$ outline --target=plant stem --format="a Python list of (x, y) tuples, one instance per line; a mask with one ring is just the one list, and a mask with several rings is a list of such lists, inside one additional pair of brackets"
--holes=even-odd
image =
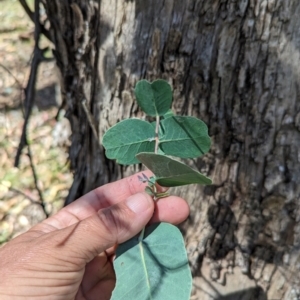
[[(156, 115), (156, 119), (155, 136), (155, 152), (153, 153), (157, 154), (158, 150), (159, 142), (159, 130), (160, 116), (158, 115)], [(144, 227), (141, 232), (138, 238), (138, 241), (141, 242), (143, 240), (145, 231), (145, 227)], [(154, 194), (153, 199), (154, 201), (158, 199)], [(154, 184), (153, 189), (154, 187), (154, 193), (156, 193), (156, 188)], [(161, 197), (164, 197), (163, 193), (162, 194), (163, 196)]]
[[(156, 115), (156, 120), (155, 137), (155, 152), (157, 155), (159, 143), (159, 127), (160, 119), (159, 115)], [(144, 239), (145, 227), (144, 227), (141, 232), (138, 238), (139, 243), (140, 242)], [(154, 201), (156, 200), (156, 196), (153, 197)], [(155, 187), (155, 191), (156, 193), (156, 189)]]
[(140, 233), (139, 237), (138, 238), (139, 243), (143, 240), (145, 231), (145, 226)]
[(158, 151), (159, 141), (159, 127), (160, 119), (159, 115), (156, 115), (156, 121), (155, 136), (155, 153), (156, 155)]

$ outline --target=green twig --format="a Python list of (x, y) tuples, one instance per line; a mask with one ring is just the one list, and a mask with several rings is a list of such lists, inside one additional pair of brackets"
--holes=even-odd
[(155, 153), (156, 155), (158, 151), (159, 141), (159, 127), (160, 119), (159, 115), (156, 115), (156, 121), (155, 136)]
[[(155, 152), (157, 155), (159, 143), (159, 130), (160, 116), (158, 115), (156, 115), (156, 119), (155, 136)], [(157, 193), (157, 189), (155, 185), (152, 184), (147, 186), (152, 190), (153, 194), (152, 196), (154, 201), (159, 200), (157, 199), (161, 198), (165, 197), (169, 195), (167, 192), (161, 193)], [(138, 239), (140, 243), (143, 240), (145, 231), (145, 227), (144, 227), (141, 232)], [(149, 185), (149, 182), (148, 183)]]
[(138, 239), (139, 242), (142, 242), (143, 238), (144, 240), (145, 227), (144, 227), (141, 232)]

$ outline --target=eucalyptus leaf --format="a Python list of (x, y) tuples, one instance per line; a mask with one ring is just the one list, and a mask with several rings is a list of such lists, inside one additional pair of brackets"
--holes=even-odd
[(113, 292), (111, 300), (189, 300), (192, 286), (192, 278), (188, 263), (183, 237), (177, 227), (166, 223), (158, 223), (145, 228), (144, 238), (140, 242), (139, 235), (118, 246), (114, 263), (114, 267), (116, 274), (116, 287)]
[(211, 179), (197, 171), (182, 163), (167, 156), (153, 153), (140, 153), (136, 155), (137, 159), (145, 165), (149, 169), (153, 172), (156, 177), (157, 183), (162, 186), (169, 187), (179, 186), (191, 184), (203, 184), (208, 185), (212, 183)]
[(209, 151), (210, 146), (211, 142), (208, 133), (208, 129), (205, 123), (199, 119), (194, 117), (186, 116), (174, 116), (162, 120), (159, 135), (159, 139), (160, 143), (159, 147), (165, 154), (182, 158), (195, 158), (201, 156)]
[(157, 80), (151, 83), (145, 80), (140, 80), (137, 84), (135, 88), (135, 93), (138, 104), (145, 113), (150, 116), (162, 116), (167, 113), (171, 106), (172, 102), (172, 92), (171, 87), (167, 81), (161, 80)]
[(154, 138), (155, 136), (155, 131), (152, 125), (148, 122), (138, 119), (128, 119), (118, 123), (106, 131), (103, 137), (102, 143), (106, 151), (106, 156), (110, 159), (116, 159), (117, 163), (126, 165), (139, 163), (135, 156), (139, 152), (154, 152), (155, 142)]

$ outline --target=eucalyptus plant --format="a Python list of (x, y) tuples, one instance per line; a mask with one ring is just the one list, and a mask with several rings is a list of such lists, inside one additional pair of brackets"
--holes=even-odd
[[(110, 159), (115, 159), (119, 164), (128, 165), (141, 163), (151, 170), (154, 175), (149, 178), (144, 174), (138, 178), (143, 182), (147, 182), (146, 192), (152, 196), (154, 201), (167, 196), (169, 192), (159, 193), (156, 188), (157, 184), (164, 187), (172, 187), (193, 184), (211, 184), (211, 180), (203, 174), (174, 158), (174, 157), (187, 159), (200, 157), (210, 149), (210, 140), (206, 124), (199, 119), (189, 116), (177, 116), (171, 111), (172, 101), (172, 88), (165, 80), (157, 80), (151, 83), (145, 80), (138, 82), (135, 88), (135, 94), (139, 107), (154, 121), (150, 122), (135, 118), (123, 120), (106, 131), (102, 142), (106, 152), (106, 156)], [(145, 227), (139, 235), (118, 246), (114, 263), (117, 281), (111, 300), (188, 300), (191, 294), (192, 280), (183, 238), (177, 227), (166, 223), (158, 223)]]

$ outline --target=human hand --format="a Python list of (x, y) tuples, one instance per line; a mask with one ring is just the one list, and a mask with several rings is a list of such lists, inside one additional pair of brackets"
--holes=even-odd
[(169, 222), (175, 224), (182, 222), (188, 215), (189, 211), (187, 203), (179, 197), (170, 196), (154, 202), (150, 196), (144, 192), (145, 184), (140, 182), (137, 175), (129, 177), (96, 189), (64, 208), (56, 214), (9, 242), (0, 249), (0, 300), (10, 299), (51, 300), (66, 300), (70, 299), (83, 300), (109, 300), (115, 285), (115, 275), (112, 263), (115, 245), (124, 242), (138, 233), (149, 222)]

